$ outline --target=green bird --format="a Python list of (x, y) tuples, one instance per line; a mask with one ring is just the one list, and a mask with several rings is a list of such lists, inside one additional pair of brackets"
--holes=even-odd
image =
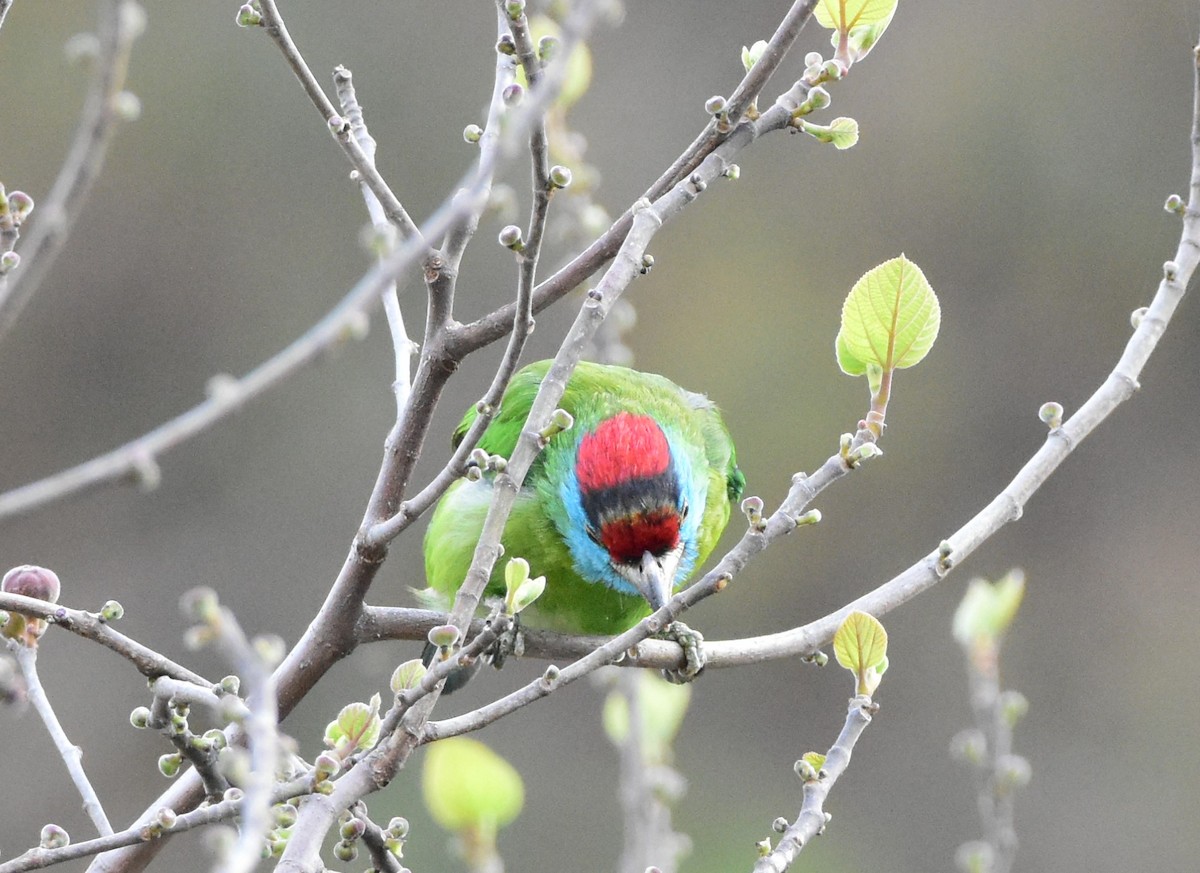
[[(624, 631), (665, 603), (712, 551), (744, 487), (732, 440), (715, 405), (704, 396), (684, 390), (666, 378), (621, 367), (584, 362), (577, 366), (558, 405), (574, 418), (574, 426), (551, 437), (528, 473), (501, 537), (506, 556), (527, 559), (531, 574), (546, 576), (543, 594), (521, 615), (532, 624), (567, 633), (614, 635)], [(493, 493), (493, 473), (476, 480), (461, 479), (451, 486), (436, 507), (424, 542), (427, 584), (445, 600), (452, 598), (466, 577)], [(550, 360), (527, 365), (514, 376), (478, 446), (489, 454), (510, 458)], [(504, 561), (497, 562), (484, 596), (504, 597)], [(452, 438), (456, 446), (478, 414), (469, 410)]]

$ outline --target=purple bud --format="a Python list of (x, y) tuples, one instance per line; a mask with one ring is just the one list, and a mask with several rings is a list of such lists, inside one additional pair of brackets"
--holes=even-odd
[(56, 603), (60, 594), (60, 579), (52, 570), (32, 565), (22, 565), (11, 569), (4, 575), (0, 590), (41, 600)]

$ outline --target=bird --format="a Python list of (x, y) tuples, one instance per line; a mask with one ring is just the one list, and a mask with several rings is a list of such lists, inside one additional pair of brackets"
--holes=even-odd
[[(703, 395), (683, 389), (665, 377), (614, 365), (580, 362), (569, 379), (559, 405), (573, 419), (572, 427), (552, 435), (529, 469), (501, 537), (505, 558), (524, 557), (532, 574), (546, 576), (544, 592), (521, 616), (525, 623), (565, 633), (615, 636), (663, 606), (708, 557), (726, 526), (745, 485), (731, 437), (717, 407)], [(434, 511), (423, 543), (428, 593), (447, 605), (465, 580), (492, 496), (494, 471), (475, 478), (460, 478), (445, 492)], [(552, 363), (547, 360), (528, 364), (514, 375), (478, 445), (488, 456), (511, 456), (539, 388)], [(485, 597), (503, 598), (505, 560), (498, 561), (485, 588)], [(480, 412), (471, 408), (453, 433), (456, 448)], [(679, 629), (702, 639), (679, 622)]]

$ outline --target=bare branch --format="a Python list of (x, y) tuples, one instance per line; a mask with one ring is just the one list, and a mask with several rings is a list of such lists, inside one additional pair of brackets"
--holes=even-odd
[(110, 142), (121, 117), (117, 99), (124, 86), (132, 44), (143, 30), (145, 13), (135, 0), (100, 0), (98, 25), (99, 51), (94, 61), (94, 74), (75, 135), (63, 165), (48, 195), (39, 207), (38, 218), (20, 251), (21, 267), (0, 280), (0, 339), (12, 327), (48, 272), (64, 245), (73, 224), (79, 215), (95, 180), (102, 169)]

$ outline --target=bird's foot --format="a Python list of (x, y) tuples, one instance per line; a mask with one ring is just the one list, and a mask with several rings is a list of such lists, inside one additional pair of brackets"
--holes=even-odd
[(521, 657), (524, 653), (524, 636), (518, 614), (514, 614), (511, 618), (507, 629), (498, 635), (494, 643), (489, 647), (488, 652), (491, 663), (495, 669), (501, 669), (509, 657)]
[(657, 637), (675, 642), (682, 648), (685, 660), (683, 667), (661, 670), (664, 679), (674, 684), (683, 684), (691, 682), (704, 671), (707, 660), (703, 647), (703, 637), (701, 633), (690, 628), (681, 621), (673, 621), (657, 634)]

